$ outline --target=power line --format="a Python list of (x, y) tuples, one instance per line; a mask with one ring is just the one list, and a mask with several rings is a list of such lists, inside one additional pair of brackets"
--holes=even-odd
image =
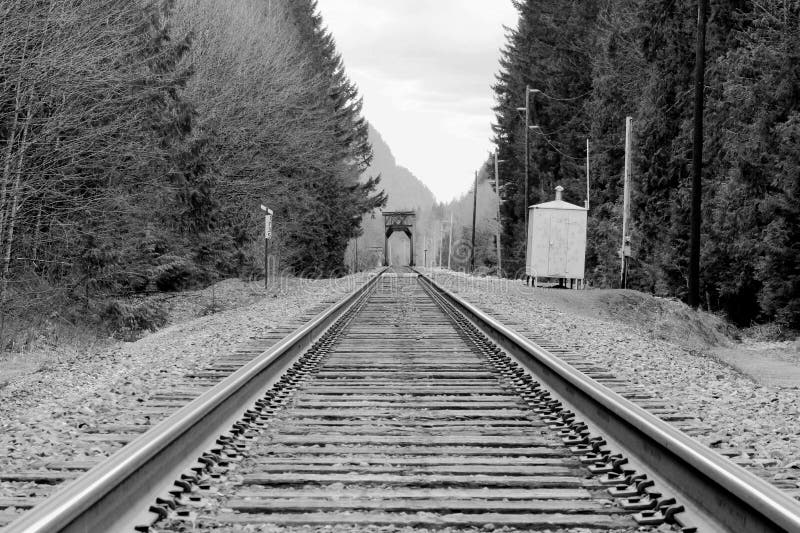
[(551, 142), (546, 134), (542, 132), (537, 130), (533, 130), (543, 137), (550, 147), (563, 156), (569, 159), (575, 160), (579, 160), (583, 161), (584, 157), (583, 156), (579, 157), (575, 157), (567, 154), (563, 152), (555, 145)]
[(573, 101), (578, 100), (584, 98), (593, 92), (590, 90), (581, 95), (571, 98), (559, 98), (548, 95), (540, 90), (539, 92), (540, 94), (552, 100), (559, 101)]

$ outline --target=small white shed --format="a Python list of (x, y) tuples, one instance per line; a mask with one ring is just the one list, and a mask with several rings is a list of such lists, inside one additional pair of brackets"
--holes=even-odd
[(587, 209), (561, 200), (563, 188), (559, 184), (556, 188), (556, 200), (535, 205), (529, 207), (528, 236), (526, 259), (526, 275), (533, 279), (535, 286), (538, 282), (538, 278), (554, 278), (576, 280), (579, 287), (584, 278), (586, 239), (587, 231)]

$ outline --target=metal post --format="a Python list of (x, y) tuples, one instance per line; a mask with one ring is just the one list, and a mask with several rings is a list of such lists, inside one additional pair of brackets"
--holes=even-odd
[(269, 242), (272, 232), (272, 219), (273, 211), (262, 204), (260, 207), (265, 213), (265, 227), (264, 225), (265, 233), (264, 261), (265, 275), (265, 289), (268, 289), (269, 265), (268, 256), (269, 258)]
[(477, 197), (478, 179), (478, 173), (479, 172), (475, 171), (475, 179), (474, 186), (473, 203), (472, 226), (471, 251), (471, 272), (474, 272), (475, 268), (475, 244), (476, 222)]
[(629, 247), (629, 240), (628, 229), (630, 210), (630, 175), (631, 141), (632, 117), (626, 117), (625, 157), (624, 162), (623, 204), (622, 237), (622, 244), (620, 252), (621, 260), (621, 273), (620, 284), (622, 288), (626, 288), (627, 284), (627, 274)]

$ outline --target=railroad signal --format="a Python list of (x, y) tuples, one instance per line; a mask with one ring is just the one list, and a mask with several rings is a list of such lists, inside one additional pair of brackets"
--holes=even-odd
[(265, 244), (264, 253), (265, 285), (266, 290), (268, 287), (268, 275), (269, 265), (268, 258), (269, 242), (272, 236), (272, 223), (273, 211), (262, 204), (261, 203), (260, 209), (265, 212), (265, 224), (264, 228)]

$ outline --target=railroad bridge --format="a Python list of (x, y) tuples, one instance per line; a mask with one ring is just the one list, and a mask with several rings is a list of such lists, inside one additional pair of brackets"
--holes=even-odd
[(401, 231), (407, 235), (409, 239), (410, 258), (409, 262), (409, 266), (414, 266), (414, 248), (413, 233), (415, 218), (415, 211), (396, 211), (394, 212), (383, 212), (385, 231), (384, 256), (384, 265), (389, 267), (390, 261), (388, 246), (390, 236), (397, 231)]

